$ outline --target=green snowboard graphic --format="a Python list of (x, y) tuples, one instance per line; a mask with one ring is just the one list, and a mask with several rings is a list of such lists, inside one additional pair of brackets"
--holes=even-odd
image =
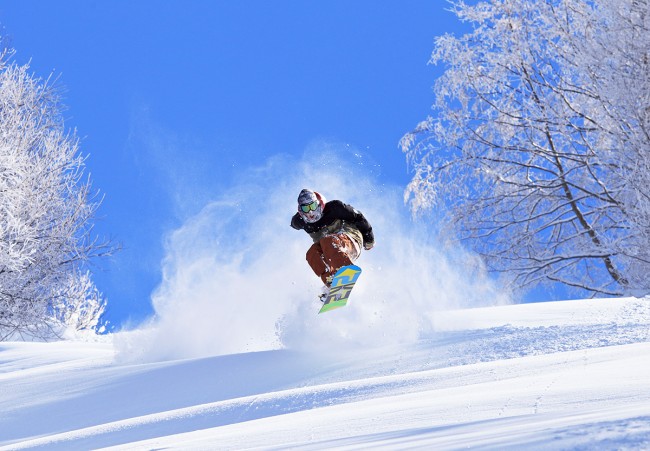
[(361, 273), (361, 268), (355, 265), (341, 267), (334, 276), (333, 279), (330, 291), (319, 313), (326, 312), (346, 305), (352, 289)]

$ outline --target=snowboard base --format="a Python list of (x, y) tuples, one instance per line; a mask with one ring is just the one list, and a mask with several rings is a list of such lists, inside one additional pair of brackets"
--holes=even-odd
[(361, 268), (355, 265), (348, 265), (339, 269), (333, 278), (331, 287), (326, 299), (322, 307), (318, 313), (322, 313), (342, 307), (347, 304), (350, 294), (361, 272)]

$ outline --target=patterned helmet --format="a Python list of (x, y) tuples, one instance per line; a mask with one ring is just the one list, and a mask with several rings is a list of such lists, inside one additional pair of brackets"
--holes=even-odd
[(316, 222), (321, 219), (325, 202), (323, 197), (318, 193), (307, 189), (303, 189), (298, 196), (298, 211), (305, 222), (312, 223)]

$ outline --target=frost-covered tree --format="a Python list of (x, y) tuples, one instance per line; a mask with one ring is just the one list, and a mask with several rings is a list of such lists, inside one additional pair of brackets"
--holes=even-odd
[(39, 337), (56, 336), (65, 326), (79, 329), (96, 327), (105, 304), (83, 267), (90, 258), (111, 252), (111, 245), (97, 241), (93, 236), (91, 220), (99, 204), (84, 171), (84, 158), (80, 155), (76, 135), (65, 130), (59, 95), (51, 80), (42, 80), (29, 73), (29, 67), (11, 62), (5, 52), (0, 59), (0, 340), (22, 336)]
[(582, 12), (580, 25), (586, 30), (583, 45), (574, 47), (571, 59), (580, 62), (580, 69), (584, 75), (582, 83), (593, 100), (587, 113), (590, 120), (599, 133), (593, 133), (595, 149), (607, 170), (606, 182), (614, 198), (622, 210), (621, 226), (625, 229), (618, 240), (611, 242), (612, 255), (616, 255), (630, 290), (646, 292), (650, 284), (648, 277), (650, 261), (650, 4), (647, 0), (600, 1), (596, 8)]
[(434, 114), (401, 140), (402, 147), (416, 172), (405, 194), (415, 211), (437, 208), (446, 211), (454, 230), (480, 252), (493, 270), (510, 274), (516, 286), (527, 286), (546, 281), (558, 282), (596, 294), (616, 295), (650, 289), (650, 164), (649, 113), (650, 100), (648, 0), (624, 0), (601, 2), (590, 0), (490, 0), (468, 5), (463, 2), (452, 3), (458, 17), (472, 25), (472, 31), (460, 37), (446, 35), (438, 38), (431, 62), (445, 64), (445, 71), (435, 84)]

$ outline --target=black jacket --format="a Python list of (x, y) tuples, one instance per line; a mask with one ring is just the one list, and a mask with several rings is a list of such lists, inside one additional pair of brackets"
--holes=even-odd
[(312, 238), (316, 243), (325, 236), (338, 233), (348, 233), (362, 246), (366, 243), (374, 243), (374, 238), (372, 227), (362, 213), (355, 209), (351, 206), (338, 200), (333, 200), (326, 203), (324, 207), (322, 217), (317, 221), (313, 223), (305, 222), (298, 212), (292, 218), (291, 223), (291, 227), (298, 230), (305, 230)]

